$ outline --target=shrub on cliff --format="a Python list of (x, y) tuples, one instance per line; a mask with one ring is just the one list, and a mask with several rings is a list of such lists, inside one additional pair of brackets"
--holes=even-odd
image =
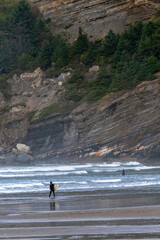
[(79, 71), (74, 71), (76, 72), (73, 72), (72, 76), (67, 80), (66, 85), (66, 97), (65, 95), (66, 100), (68, 100), (76, 102), (80, 101), (82, 99), (83, 93), (84, 92), (83, 89), (84, 88), (83, 83), (84, 77), (83, 73)]
[(109, 92), (110, 86), (112, 82), (112, 77), (111, 73), (110, 73), (104, 68), (102, 68), (100, 72), (98, 74), (96, 78), (90, 85), (90, 90), (88, 95), (87, 98), (90, 101), (95, 101), (99, 99), (105, 95), (105, 94)]

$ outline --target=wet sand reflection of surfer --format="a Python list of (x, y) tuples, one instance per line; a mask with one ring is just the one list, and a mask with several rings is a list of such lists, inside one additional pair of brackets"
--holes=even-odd
[(53, 211), (59, 210), (59, 203), (57, 201), (53, 201), (51, 202), (50, 203), (50, 210)]
[(50, 202), (50, 210), (55, 210), (55, 202)]

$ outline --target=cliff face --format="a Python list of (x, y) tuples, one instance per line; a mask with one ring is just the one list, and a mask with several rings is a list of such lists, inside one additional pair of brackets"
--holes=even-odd
[[(58, 101), (63, 95), (64, 89), (63, 83), (71, 73), (62, 73), (56, 78), (46, 78), (41, 70), (38, 69), (32, 73), (24, 73), (19, 77), (15, 75), (13, 79), (9, 79), (10, 89), (12, 96), (10, 100), (5, 100), (1, 95), (1, 117), (0, 140), (0, 163), (6, 164), (35, 162), (58, 161), (80, 161), (97, 159), (106, 160), (113, 158), (128, 158), (132, 157), (137, 158), (158, 159), (160, 155), (160, 81), (159, 77), (155, 80), (142, 83), (132, 90), (109, 94), (96, 103), (92, 104), (83, 103), (68, 114), (53, 113), (49, 118), (29, 124), (29, 118), (33, 113), (35, 119), (43, 109), (51, 104)], [(27, 145), (25, 148), (23, 144)]]
[(122, 32), (130, 24), (140, 20), (144, 22), (154, 19), (157, 15), (159, 10), (159, 4), (156, 4), (151, 1), (147, 0), (60, 0), (30, 0), (31, 3), (39, 9), (43, 16), (46, 20), (50, 20), (49, 26), (53, 34), (63, 33), (68, 41), (74, 41), (77, 37), (79, 27), (81, 27), (88, 35), (90, 39), (103, 38), (111, 28), (115, 33)]
[(25, 141), (26, 144), (31, 146), (37, 158), (52, 159), (64, 160), (93, 159), (108, 159), (114, 157), (118, 157), (122, 158), (126, 157), (151, 158), (158, 158), (160, 155), (160, 118), (160, 104), (159, 100), (160, 96), (160, 79), (149, 82), (144, 82), (134, 89), (127, 92), (112, 93), (105, 97), (97, 103), (92, 105), (83, 104), (73, 111), (70, 115), (63, 118), (57, 115), (37, 124), (32, 124), (29, 129), (29, 133)]

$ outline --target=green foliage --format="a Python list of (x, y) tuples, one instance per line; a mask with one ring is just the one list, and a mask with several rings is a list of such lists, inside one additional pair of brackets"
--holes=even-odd
[(83, 93), (82, 88), (83, 90), (83, 82), (84, 78), (83, 74), (79, 71), (74, 71), (76, 72), (73, 72), (72, 76), (67, 80), (66, 84), (66, 88), (67, 90), (65, 98), (68, 100), (74, 101), (77, 102), (80, 100), (81, 100)]
[(60, 35), (57, 35), (52, 41), (52, 46), (53, 50), (52, 57), (52, 61), (55, 62), (55, 65), (57, 69), (60, 69), (67, 65), (69, 61), (69, 57), (68, 48), (66, 43)]
[[(140, 22), (136, 22), (134, 25), (130, 25), (126, 31), (120, 34), (116, 34), (110, 30), (104, 39), (93, 42), (89, 41), (87, 36), (80, 27), (79, 29), (78, 38), (72, 45), (68, 45), (60, 35), (53, 37), (45, 24), (50, 22), (50, 18), (45, 22), (34, 15), (30, 6), (27, 0), (4, 0), (0, 0), (0, 31), (0, 89), (3, 90), (6, 88), (6, 77), (8, 73), (12, 73), (16, 70), (21, 71), (33, 69), (39, 66), (46, 71), (46, 76), (51, 76), (56, 73), (60, 73), (64, 69), (71, 67), (74, 71), (72, 75), (67, 81), (65, 85), (66, 89), (66, 99), (72, 102), (78, 102), (85, 96), (87, 90), (87, 99), (91, 101), (98, 100), (110, 91), (116, 91), (133, 87), (144, 80), (153, 79), (153, 74), (160, 70), (160, 18), (157, 19), (144, 25)], [(98, 64), (101, 68), (100, 72), (94, 80), (90, 81), (89, 85), (82, 72), (89, 71), (86, 69), (94, 64)], [(40, 119), (56, 111), (57, 105), (52, 105), (48, 108), (43, 110), (40, 115)], [(109, 62), (111, 69), (107, 71), (106, 66)], [(65, 29), (71, 27), (71, 24), (65, 26)], [(75, 71), (75, 69), (81, 69), (81, 71)]]
[(87, 52), (83, 55), (82, 55), (81, 59), (83, 63), (87, 66), (91, 66), (96, 60), (98, 54), (97, 53), (97, 49), (95, 44), (94, 43), (90, 43), (89, 46), (89, 48)]
[[(15, 37), (15, 32), (16, 30), (16, 34), (25, 35), (29, 34), (33, 28), (34, 22), (33, 16), (30, 5), (28, 3), (26, 0), (20, 0), (18, 4), (16, 5), (14, 10), (11, 14), (9, 20), (9, 24), (10, 30), (13, 35), (13, 32)], [(14, 29), (12, 28), (13, 26), (14, 28)]]
[(82, 98), (81, 92), (79, 91), (75, 92), (75, 90), (73, 90), (69, 92), (66, 96), (66, 100), (77, 102), (81, 100)]
[(55, 104), (52, 104), (42, 110), (39, 115), (39, 120), (45, 119), (47, 117), (51, 115), (56, 112), (58, 112), (58, 106), (59, 108), (58, 104), (54, 103)]
[(31, 69), (37, 66), (37, 62), (41, 61), (42, 66), (47, 67), (49, 66), (49, 63), (45, 62), (44, 58), (45, 52), (44, 46), (46, 41), (50, 41), (51, 35), (45, 25), (43, 21), (39, 19), (36, 20), (33, 14), (30, 6), (27, 0), (21, 0), (12, 7), (7, 2), (5, 6), (7, 9), (11, 9), (9, 14), (6, 10), (5, 18), (0, 16), (0, 49), (1, 53), (0, 58), (0, 73), (8, 73), (18, 68), (22, 70)]
[(42, 44), (41, 49), (40, 47), (39, 58), (40, 67), (43, 69), (44, 69), (48, 68), (51, 64), (52, 49), (51, 45), (49, 41), (44, 41)]
[(32, 66), (34, 67), (36, 65), (33, 65), (33, 57), (29, 54), (23, 53), (22, 55), (18, 57), (17, 62), (17, 67), (22, 70), (23, 70), (23, 71), (28, 69), (29, 67), (30, 69), (30, 62), (32, 62)]
[(111, 73), (110, 73), (104, 68), (102, 68), (100, 72), (98, 74), (96, 78), (91, 85), (90, 88), (91, 89), (87, 97), (88, 100), (91, 101), (95, 101), (103, 97), (105, 94), (109, 92), (110, 86), (112, 82), (112, 77)]
[(68, 29), (74, 24), (67, 24), (69, 25), (65, 25), (65, 27), (63, 28)]
[(74, 85), (77, 87), (79, 87), (77, 86), (81, 84), (84, 77), (82, 72), (78, 71), (74, 71), (76, 72), (73, 72), (72, 76), (67, 80), (67, 84)]
[(77, 40), (74, 42), (72, 50), (74, 54), (81, 54), (88, 50), (89, 45), (89, 41), (87, 36), (82, 30), (82, 28), (79, 28), (79, 32)]
[(36, 112), (37, 111), (32, 111), (28, 113), (28, 120), (31, 121), (32, 121), (33, 118)]
[(6, 81), (8, 76), (6, 75), (0, 75), (0, 89), (1, 91), (5, 90), (6, 86), (7, 86), (7, 82)]
[(102, 47), (101, 51), (104, 56), (107, 57), (108, 57), (114, 54), (115, 50), (116, 50), (119, 38), (119, 35), (117, 35), (114, 33), (113, 32), (111, 29), (106, 36), (105, 36)]

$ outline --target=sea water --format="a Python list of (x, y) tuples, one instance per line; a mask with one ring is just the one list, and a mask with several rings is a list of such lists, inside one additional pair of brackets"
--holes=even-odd
[[(29, 193), (44, 192), (49, 191), (49, 184), (51, 180), (54, 184), (59, 184), (59, 190), (57, 191), (64, 192), (84, 191), (97, 190), (113, 190), (120, 189), (118, 190), (132, 189), (132, 190), (140, 188), (145, 189), (152, 191), (159, 191), (160, 185), (160, 166), (146, 166), (138, 162), (116, 162), (112, 163), (103, 163), (71, 164), (67, 165), (63, 164), (52, 164), (48, 165), (48, 164), (29, 166), (1, 166), (0, 171), (0, 195), (3, 194)], [(124, 168), (125, 174), (123, 177), (122, 172)]]

